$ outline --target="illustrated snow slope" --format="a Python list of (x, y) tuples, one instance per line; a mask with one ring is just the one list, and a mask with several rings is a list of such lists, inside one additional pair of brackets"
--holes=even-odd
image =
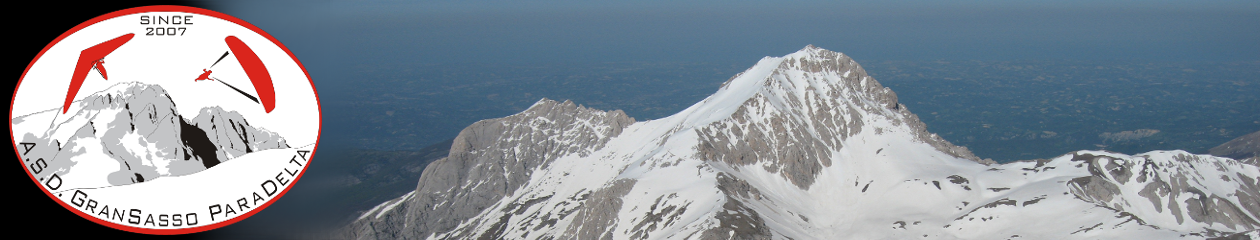
[(768, 57), (727, 81), (716, 93), (678, 113), (662, 119), (637, 122), (620, 111), (606, 112), (544, 99), (523, 112), (503, 118), (483, 120), (464, 129), (455, 140), (449, 156), (427, 166), (415, 191), (369, 210), (339, 233), (341, 238), (374, 239), (902, 239), (910, 238), (949, 239), (1117, 239), (1208, 238), (1260, 228), (1260, 169), (1231, 159), (1176, 151), (1159, 151), (1134, 155), (1082, 150), (1051, 159), (998, 164), (983, 160), (927, 131), (923, 123), (901, 103), (893, 92), (868, 76), (856, 62), (842, 54), (810, 46), (781, 58)]

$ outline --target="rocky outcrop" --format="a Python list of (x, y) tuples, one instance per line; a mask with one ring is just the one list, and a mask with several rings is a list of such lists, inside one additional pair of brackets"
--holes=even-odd
[(257, 151), (272, 149), (289, 148), (285, 140), (277, 134), (251, 126), (248, 121), (240, 114), (234, 111), (226, 111), (219, 107), (203, 108), (189, 123), (205, 132), (208, 141), (215, 146), (220, 146), (215, 150), (217, 155), (226, 160)]
[[(1256, 176), (1245, 171), (1239, 172), (1230, 171), (1249, 169), (1238, 162), (1230, 159), (1180, 152), (1132, 156), (1079, 152), (1073, 154), (1072, 160), (1084, 164), (1090, 175), (1073, 179), (1068, 183), (1077, 198), (1120, 212), (1130, 213), (1139, 219), (1150, 221), (1158, 219), (1168, 219), (1175, 223), (1172, 227), (1183, 228), (1200, 225), (1213, 226), (1221, 231), (1248, 231), (1260, 228), (1260, 194)], [(1210, 168), (1221, 171), (1219, 176), (1203, 176), (1197, 168)], [(1221, 183), (1234, 185), (1235, 189), (1221, 194), (1220, 189), (1203, 189), (1208, 188), (1219, 188)], [(1216, 179), (1202, 179), (1208, 177)]]
[[(619, 179), (587, 196), (583, 196), (586, 200), (573, 216), (573, 224), (565, 229), (562, 239), (595, 239), (608, 240), (615, 239), (610, 231), (617, 221), (617, 215), (623, 204), (622, 197), (629, 193), (636, 181), (632, 179)], [(576, 198), (572, 200), (580, 200)]]
[[(917, 141), (927, 143), (951, 156), (983, 162), (966, 148), (954, 145), (927, 131), (925, 125), (903, 105), (898, 102), (896, 94), (873, 79), (854, 61), (846, 55), (811, 46), (785, 58), (765, 77), (755, 95), (743, 102), (729, 118), (711, 123), (695, 130), (700, 137), (697, 158), (741, 166), (762, 162), (773, 163), (765, 166), (768, 171), (777, 172), (802, 189), (809, 189), (820, 169), (831, 165), (831, 153), (844, 147), (842, 142), (851, 136), (862, 133), (866, 118), (879, 118), (912, 131)], [(740, 76), (736, 76), (723, 85), (727, 88)], [(877, 132), (885, 129), (875, 128)]]
[[(586, 108), (568, 101), (560, 102), (543, 99), (523, 112), (507, 117), (480, 121), (466, 128), (455, 138), (448, 157), (433, 162), (423, 172), (415, 193), (405, 203), (402, 214), (387, 214), (372, 218), (362, 218), (351, 225), (346, 238), (376, 238), (380, 237), (414, 239), (424, 238), (436, 233), (450, 233), (452, 238), (464, 238), (482, 233), (472, 229), (454, 229), (460, 222), (478, 214), (512, 193), (529, 179), (534, 171), (547, 167), (550, 162), (558, 157), (571, 154), (584, 156), (601, 147), (611, 138), (616, 136), (634, 120), (620, 111), (607, 112)], [(396, 219), (405, 219), (405, 228), (388, 223)], [(391, 228), (376, 227), (382, 225), (395, 226)]]

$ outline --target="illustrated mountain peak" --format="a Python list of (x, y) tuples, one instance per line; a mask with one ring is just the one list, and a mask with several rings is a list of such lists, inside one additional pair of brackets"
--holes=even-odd
[(54, 157), (46, 160), (48, 170), (35, 173), (37, 178), (56, 174), (67, 182), (66, 189), (103, 187), (141, 183), (162, 177), (193, 174), (248, 153), (269, 149), (289, 148), (283, 137), (275, 133), (251, 125), (241, 114), (215, 106), (203, 108), (190, 119), (178, 111), (170, 93), (159, 85), (134, 82), (122, 82), (93, 93), (74, 102), (66, 115), (56, 111), (43, 111), (13, 118), (12, 122), (22, 129), (47, 129), (14, 134), (22, 137), (16, 140), (34, 146), (29, 154)]

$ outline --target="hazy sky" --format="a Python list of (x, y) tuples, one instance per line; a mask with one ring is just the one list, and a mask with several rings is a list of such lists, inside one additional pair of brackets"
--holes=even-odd
[(961, 59), (996, 60), (1037, 59), (1217, 61), (1260, 60), (1260, 1), (1085, 1), (1046, 3), (1019, 1), (887, 1), (879, 3), (800, 1), (761, 2), (747, 1), (495, 1), (366, 1), (239, 1), (214, 3), (213, 8), (253, 23), (277, 37), (307, 63), (319, 66), (369, 61), (484, 62), (686, 61), (752, 63), (763, 56), (781, 56), (810, 44), (849, 54), (859, 60), (912, 60)]

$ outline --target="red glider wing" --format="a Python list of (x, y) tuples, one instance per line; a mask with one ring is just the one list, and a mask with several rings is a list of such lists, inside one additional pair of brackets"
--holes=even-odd
[[(133, 38), (136, 34), (130, 33), (96, 45), (82, 51), (78, 59), (63, 106), (63, 115), (67, 112), (69, 107), (77, 93), (80, 89), (86, 77), (95, 64), (100, 60)], [(102, 69), (102, 76), (104, 70)]]
[(244, 43), (238, 38), (234, 36), (229, 36), (224, 39), (229, 48), (233, 53), (251, 81), (266, 112), (269, 113), (275, 108), (275, 97), (274, 88), (271, 77), (265, 66), (255, 53)]

